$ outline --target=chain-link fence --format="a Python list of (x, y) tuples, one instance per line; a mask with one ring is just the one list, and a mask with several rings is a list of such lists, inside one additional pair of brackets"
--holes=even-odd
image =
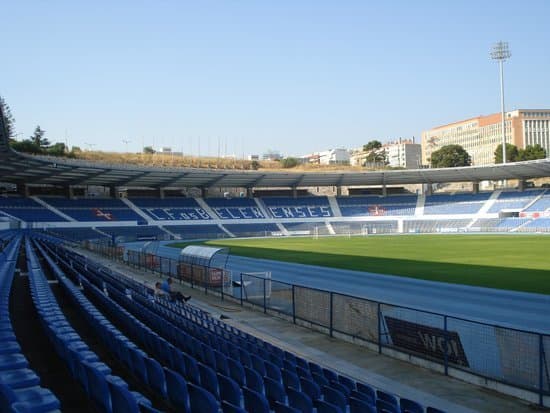
[(387, 304), (366, 299), (272, 280), (269, 273), (243, 273), (235, 275), (224, 269), (185, 263), (177, 259), (158, 256), (150, 252), (130, 250), (101, 243), (85, 242), (84, 246), (90, 250), (140, 269), (174, 277), (182, 282), (187, 282), (191, 287), (216, 292), (222, 299), (230, 298), (242, 304), (247, 303), (260, 308), (265, 312), (269, 310), (292, 318), (296, 322), (306, 323), (332, 335), (335, 333), (377, 345), (380, 353), (392, 350), (442, 365), (445, 374), (451, 374), (450, 369), (458, 370), (538, 393), (541, 406), (545, 395), (550, 396), (550, 363), (547, 356), (550, 352), (550, 335), (503, 327), (400, 306)]

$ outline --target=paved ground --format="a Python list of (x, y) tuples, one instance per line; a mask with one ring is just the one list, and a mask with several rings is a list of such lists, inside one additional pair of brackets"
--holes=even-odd
[[(456, 380), (414, 365), (387, 357), (358, 346), (344, 342), (290, 323), (280, 319), (244, 308), (211, 295), (206, 296), (200, 291), (181, 285), (178, 289), (193, 296), (191, 303), (217, 316), (224, 315), (230, 318), (227, 322), (313, 361), (339, 371), (356, 379), (370, 383), (375, 386), (447, 411), (459, 413), (482, 412), (513, 412), (524, 413), (533, 411), (526, 402)], [(151, 284), (160, 278), (153, 274), (129, 268), (121, 263), (115, 263), (102, 259), (104, 263), (132, 277)]]

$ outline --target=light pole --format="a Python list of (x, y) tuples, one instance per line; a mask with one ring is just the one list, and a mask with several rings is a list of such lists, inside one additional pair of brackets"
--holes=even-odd
[(502, 133), (502, 161), (504, 165), (506, 162), (506, 150), (505, 127), (505, 115), (504, 92), (504, 82), (503, 65), (504, 61), (511, 57), (511, 53), (507, 42), (500, 41), (495, 43), (490, 54), (492, 59), (499, 61), (500, 78), (501, 100), (501, 113), (502, 117), (501, 121)]
[(123, 139), (122, 141), (125, 145), (125, 152), (128, 153), (127, 147), (128, 149), (128, 143), (131, 143), (131, 140), (129, 140)]

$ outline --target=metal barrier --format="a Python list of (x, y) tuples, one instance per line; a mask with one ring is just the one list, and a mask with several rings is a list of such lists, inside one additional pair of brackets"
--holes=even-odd
[(264, 311), (282, 315), (296, 323), (305, 323), (332, 336), (336, 334), (373, 345), (380, 353), (393, 354), (398, 353), (440, 365), (445, 375), (453, 375), (454, 371), (462, 371), (538, 394), (539, 405), (544, 406), (544, 396), (550, 396), (550, 364), (546, 355), (550, 352), (550, 334), (544, 334), (479, 322), (421, 310), (374, 301), (363, 298), (276, 281), (251, 274), (241, 274), (232, 278), (230, 273), (223, 269), (184, 264), (177, 260), (139, 251), (125, 250), (120, 247), (86, 241), (83, 245), (88, 249), (136, 268), (173, 277), (205, 292), (216, 292), (223, 299), (228, 298), (260, 308)]

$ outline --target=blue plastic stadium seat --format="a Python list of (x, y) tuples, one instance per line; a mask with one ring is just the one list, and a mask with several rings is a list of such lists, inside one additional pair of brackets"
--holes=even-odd
[(378, 411), (384, 411), (390, 413), (401, 413), (401, 410), (399, 406), (391, 403), (382, 399), (377, 399), (376, 402), (376, 407)]
[(311, 375), (314, 382), (321, 387), (323, 386), (327, 386), (329, 385), (329, 381), (325, 376), (321, 374), (321, 375), (315, 372), (314, 371)]
[(220, 398), (219, 390), (218, 381), (215, 371), (207, 365), (200, 363), (198, 363), (201, 385), (203, 387), (212, 394), (219, 400)]
[(371, 395), (364, 393), (362, 393), (356, 390), (352, 390), (354, 391), (350, 392), (349, 399), (354, 398), (362, 401), (374, 406), (376, 398)]
[(28, 368), (28, 362), (26, 358), (21, 354), (2, 354), (0, 357), (0, 370), (16, 369), (23, 368)]
[(309, 378), (300, 377), (300, 384), (302, 392), (306, 393), (311, 399), (311, 400), (315, 400), (319, 399), (321, 395), (321, 391), (319, 386), (312, 380), (308, 379)]
[(307, 394), (295, 389), (291, 387), (287, 387), (286, 391), (288, 399), (288, 405), (298, 410), (302, 413), (313, 413), (313, 403), (311, 399)]
[(263, 380), (259, 373), (252, 369), (247, 367), (244, 368), (246, 379), (246, 387), (260, 393), (264, 393), (264, 385)]
[(228, 367), (229, 369), (230, 377), (238, 383), (242, 387), (244, 386), (246, 381), (245, 370), (240, 362), (232, 358), (227, 358)]
[(175, 406), (178, 410), (184, 413), (188, 413), (190, 411), (189, 404), (189, 398), (188, 393), (187, 384), (182, 376), (176, 372), (172, 370), (166, 368), (164, 369), (165, 373), (167, 392), (168, 398), (171, 404)]
[(91, 398), (99, 407), (104, 412), (111, 412), (111, 407), (110, 394), (109, 389), (105, 375), (97, 369), (90, 363), (84, 362), (83, 365), (87, 379), (88, 387), (88, 394)]
[(245, 408), (248, 412), (261, 413), (270, 413), (269, 405), (267, 400), (262, 393), (253, 390), (247, 387), (243, 387), (243, 392)]
[(281, 369), (277, 364), (267, 361), (264, 362), (266, 372), (266, 376), (271, 378), (277, 381), (282, 381)]
[(217, 377), (219, 386), (220, 398), (222, 401), (226, 401), (233, 405), (240, 406), (242, 399), (242, 393), (241, 389), (236, 381), (229, 377), (218, 373)]
[(40, 378), (33, 372), (35, 371), (25, 368), (24, 369), (4, 370), (0, 371), (0, 383), (8, 386), (13, 389), (36, 386), (40, 384)]
[(404, 398), (400, 398), (400, 407), (403, 412), (412, 413), (424, 413), (424, 410), (425, 411), (423, 406), (417, 402), (409, 399)]
[(326, 401), (321, 400), (317, 400), (315, 403), (317, 413), (345, 413), (345, 410), (340, 409), (339, 407), (333, 404)]
[(224, 400), (221, 405), (223, 413), (246, 413), (248, 412), (239, 406), (230, 403)]
[(4, 411), (8, 412), (12, 404), (16, 403), (20, 403), (20, 409), (26, 408), (24, 409), (40, 412), (46, 412), (59, 409), (60, 403), (50, 390), (37, 386), (18, 389), (13, 389), (6, 385), (0, 383), (0, 411)]
[(190, 413), (218, 413), (218, 404), (214, 396), (206, 390), (198, 386), (188, 382), (188, 389), (190, 404)]
[(147, 357), (144, 358), (146, 368), (149, 385), (154, 391), (164, 398), (167, 396), (166, 381), (164, 371), (161, 365), (154, 359)]
[(112, 411), (114, 412), (139, 413), (139, 408), (138, 403), (136, 399), (132, 393), (125, 387), (118, 384), (111, 380), (109, 376), (106, 378), (110, 392)]
[(347, 403), (347, 398), (345, 394), (331, 387), (327, 386), (322, 387), (323, 400), (324, 400), (337, 406), (343, 411), (345, 412)]
[(275, 402), (286, 403), (286, 393), (284, 388), (281, 382), (275, 380), (269, 377), (264, 377), (265, 394), (271, 408), (274, 409)]
[(274, 413), (300, 413), (300, 410), (297, 409), (278, 402), (275, 402), (274, 411)]
[(377, 399), (382, 400), (387, 403), (393, 405), (397, 407), (399, 407), (399, 402), (396, 396), (390, 393), (385, 392), (381, 390), (376, 390)]
[(0, 341), (0, 354), (8, 354), (19, 353), (21, 352), (21, 348), (17, 342), (18, 341), (7, 341), (4, 340)]
[(192, 357), (184, 353), (181, 353), (184, 360), (186, 374), (185, 377), (188, 382), (195, 384), (200, 384), (200, 373), (198, 367), (197, 361)]
[(374, 388), (366, 384), (359, 382), (356, 383), (357, 391), (359, 392), (366, 395), (370, 396), (373, 401), (376, 400), (376, 392)]
[(300, 381), (298, 375), (291, 371), (284, 369), (281, 370), (281, 371), (283, 383), (285, 387), (291, 387), (298, 390), (300, 389)]
[(349, 397), (349, 413), (378, 413), (374, 403), (368, 403), (367, 401), (353, 397)]

